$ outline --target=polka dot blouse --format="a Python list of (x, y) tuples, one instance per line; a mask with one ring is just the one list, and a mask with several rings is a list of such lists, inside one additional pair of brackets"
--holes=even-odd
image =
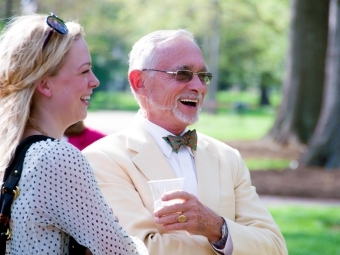
[(139, 239), (128, 236), (117, 221), (102, 196), (92, 170), (80, 151), (70, 144), (56, 140), (52, 141), (50, 140), (37, 142), (30, 147), (26, 154), (22, 175), (19, 183), (20, 195), (12, 204), (10, 225), (12, 232), (12, 238), (7, 243), (7, 254), (19, 255), (32, 254), (68, 254), (69, 235), (73, 236), (79, 243), (89, 248), (93, 254), (148, 254), (144, 245)]

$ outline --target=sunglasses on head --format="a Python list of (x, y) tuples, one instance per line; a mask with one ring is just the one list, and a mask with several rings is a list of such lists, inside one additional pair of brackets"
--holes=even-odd
[(68, 33), (68, 29), (64, 21), (57, 16), (52, 13), (50, 14), (52, 15), (47, 16), (46, 21), (47, 25), (52, 28), (51, 29), (47, 37), (44, 42), (43, 46), (43, 50), (49, 41), (54, 31), (58, 32), (58, 33), (63, 35), (67, 33)]
[(172, 71), (168, 71), (153, 69), (144, 69), (141, 71), (151, 71), (162, 72), (173, 75), (175, 76), (175, 80), (181, 82), (190, 82), (192, 79), (194, 74), (198, 75), (198, 77), (203, 84), (210, 84), (211, 80), (213, 76), (212, 73), (206, 72), (196, 72), (196, 73), (189, 70), (182, 70)]

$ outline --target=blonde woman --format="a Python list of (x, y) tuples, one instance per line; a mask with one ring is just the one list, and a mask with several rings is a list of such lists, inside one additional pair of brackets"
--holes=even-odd
[(2, 174), (10, 162), (17, 146), (21, 140), (36, 135), (44, 135), (52, 138), (34, 143), (26, 153), (23, 170), (19, 184), (21, 192), (12, 204), (10, 227), (13, 235), (7, 243), (7, 254), (67, 254), (70, 235), (83, 246), (88, 247), (93, 254), (148, 254), (144, 245), (136, 239), (128, 236), (118, 223), (101, 194), (91, 168), (79, 150), (70, 144), (60, 141), (67, 127), (86, 117), (90, 98), (93, 91), (100, 83), (91, 69), (91, 58), (85, 41), (83, 28), (76, 22), (64, 22), (56, 16), (52, 15), (30, 15), (13, 18), (3, 31), (0, 38), (0, 170)]

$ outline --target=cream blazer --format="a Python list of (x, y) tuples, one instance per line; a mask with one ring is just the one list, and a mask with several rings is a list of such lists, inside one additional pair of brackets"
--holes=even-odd
[[(189, 234), (185, 231), (165, 232), (162, 227), (154, 223), (153, 208), (153, 199), (147, 181), (152, 180), (176, 178), (175, 174), (167, 160), (150, 134), (134, 121), (129, 127), (122, 131), (103, 138), (86, 148), (83, 152), (93, 169), (103, 195), (124, 229), (131, 235), (139, 238), (144, 241), (151, 255), (168, 255), (181, 254), (185, 255), (216, 254), (206, 238), (202, 236)], [(285, 242), (278, 227), (270, 214), (262, 204), (254, 188), (251, 184), (249, 172), (238, 151), (215, 139), (198, 133), (198, 144), (197, 149), (194, 153), (198, 182), (198, 199), (205, 205), (226, 219), (233, 246), (233, 255), (243, 254), (264, 255), (287, 254)]]

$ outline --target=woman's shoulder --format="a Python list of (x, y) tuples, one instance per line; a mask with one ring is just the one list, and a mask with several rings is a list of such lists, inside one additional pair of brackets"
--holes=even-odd
[(61, 176), (62, 179), (67, 175), (72, 175), (72, 178), (77, 178), (80, 176), (85, 176), (89, 177), (93, 174), (91, 169), (86, 159), (82, 153), (75, 147), (67, 142), (62, 141), (58, 140), (54, 140), (48, 139), (49, 140), (40, 141), (35, 143), (31, 146), (26, 154), (25, 161), (29, 169), (44, 169), (48, 171), (52, 171), (55, 176)]
[(85, 159), (80, 150), (71, 144), (65, 141), (61, 141), (57, 139), (47, 139), (45, 140), (39, 141), (32, 144), (28, 151), (28, 156), (39, 157), (46, 158), (52, 161), (57, 160), (67, 159), (68, 162), (72, 161), (76, 159), (80, 159), (84, 160)]

